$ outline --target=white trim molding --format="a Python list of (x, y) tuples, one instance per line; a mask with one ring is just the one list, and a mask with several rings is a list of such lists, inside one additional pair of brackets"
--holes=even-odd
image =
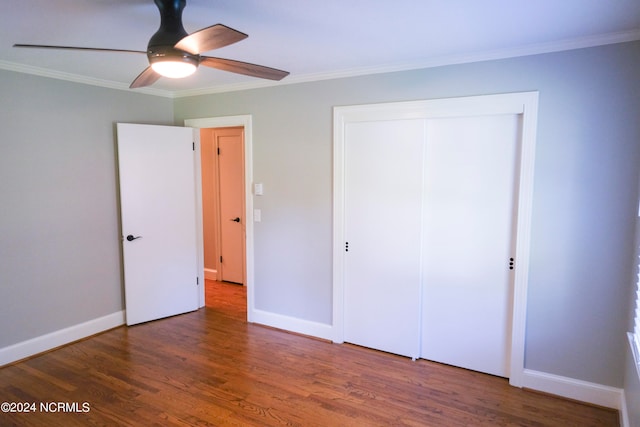
[(204, 276), (206, 280), (217, 280), (217, 270), (204, 268)]
[[(502, 59), (564, 51), (640, 40), (640, 29), (588, 36), (527, 45), (506, 49), (491, 50), (451, 55), (445, 55), (403, 63), (395, 63), (383, 64), (378, 66), (360, 67), (327, 72), (293, 75), (280, 82), (257, 80), (252, 80), (241, 83), (214, 85), (208, 87), (185, 90), (173, 91), (151, 88), (136, 89), (135, 92), (170, 98), (177, 98), (238, 91), (269, 87), (360, 76), (428, 68), (451, 65)], [(0, 60), (0, 69), (18, 72), (74, 82), (78, 83), (130, 91), (128, 82), (119, 82), (91, 77), (2, 60)]]
[(331, 325), (315, 322), (293, 317), (278, 314), (257, 309), (253, 309), (253, 322), (259, 324), (296, 333), (310, 336), (322, 339), (332, 340), (333, 334)]
[(627, 334), (630, 346), (633, 363), (636, 369), (636, 372), (638, 376), (638, 380), (640, 380), (640, 342), (637, 335), (633, 333), (629, 332)]
[(0, 367), (38, 354), (108, 330), (125, 324), (125, 311), (120, 311), (111, 314), (40, 336), (0, 349)]
[[(123, 83), (110, 80), (101, 79), (70, 73), (50, 69), (11, 62), (0, 59), (0, 69), (43, 77), (100, 87), (126, 91), (132, 91), (127, 83)], [(146, 87), (137, 89), (134, 92), (169, 98), (174, 98), (173, 92), (164, 90)]]
[(623, 407), (624, 394), (622, 389), (617, 388), (551, 374), (528, 369), (524, 369), (522, 377), (522, 387), (558, 396), (605, 407), (616, 409), (621, 411)]
[(431, 68), (436, 67), (512, 58), (572, 50), (633, 41), (640, 39), (640, 30), (634, 30), (561, 40), (545, 43), (530, 44), (506, 49), (489, 50), (433, 57), (409, 62), (383, 64), (376, 66), (352, 68), (320, 73), (313, 73), (290, 76), (281, 81), (252, 81), (235, 84), (219, 85), (207, 88), (179, 91), (172, 93), (175, 98), (239, 91), (260, 88), (336, 79)]

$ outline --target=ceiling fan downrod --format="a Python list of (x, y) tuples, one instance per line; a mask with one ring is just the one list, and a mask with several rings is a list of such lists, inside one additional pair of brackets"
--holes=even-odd
[(189, 35), (184, 28), (182, 21), (182, 14), (183, 10), (186, 5), (186, 0), (154, 0), (160, 12), (161, 21), (160, 26), (156, 33), (150, 39), (148, 45), (148, 49), (158, 46), (173, 46), (178, 43), (181, 39)]

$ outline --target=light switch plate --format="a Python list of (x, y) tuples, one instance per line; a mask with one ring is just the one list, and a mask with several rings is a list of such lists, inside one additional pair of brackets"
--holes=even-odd
[(263, 194), (263, 184), (261, 183), (255, 183), (254, 186), (254, 194), (257, 196), (262, 196)]
[(254, 222), (261, 222), (261, 210), (259, 209), (254, 209), (254, 213), (253, 218), (254, 216)]

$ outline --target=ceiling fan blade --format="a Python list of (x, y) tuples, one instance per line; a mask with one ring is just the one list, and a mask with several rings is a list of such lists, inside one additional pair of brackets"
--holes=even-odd
[(248, 35), (221, 24), (218, 24), (199, 30), (181, 39), (174, 47), (192, 54), (198, 54), (229, 45), (245, 39)]
[(61, 46), (47, 45), (18, 44), (14, 44), (13, 47), (18, 48), (27, 48), (50, 49), (75, 50), (86, 51), (112, 52), (137, 53), (145, 54), (148, 52), (144, 51), (127, 50), (119, 49), (96, 48), (84, 47)]
[(280, 80), (289, 75), (289, 72), (267, 67), (249, 63), (234, 60), (219, 58), (202, 56), (200, 64), (213, 68), (235, 73), (261, 78), (273, 80)]
[(157, 73), (149, 66), (141, 73), (134, 80), (129, 87), (132, 89), (149, 86), (156, 82), (161, 76), (161, 75)]

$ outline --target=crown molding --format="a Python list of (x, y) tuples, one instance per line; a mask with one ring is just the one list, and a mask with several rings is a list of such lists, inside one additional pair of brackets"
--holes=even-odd
[[(131, 91), (128, 84), (85, 76), (76, 74), (59, 71), (1, 60), (0, 61), (0, 69), (49, 78), (112, 89)], [(152, 95), (172, 98), (174, 92), (150, 88), (136, 89), (136, 93), (142, 93)]]
[(430, 68), (451, 65), (503, 59), (572, 50), (640, 40), (640, 28), (635, 30), (543, 43), (527, 45), (515, 48), (478, 52), (469, 54), (451, 55), (404, 63), (390, 64), (372, 67), (364, 67), (321, 73), (288, 76), (284, 81), (277, 82), (263, 81), (250, 82), (230, 85), (221, 85), (213, 87), (173, 92), (173, 97), (177, 98), (254, 89), (335, 79)]
[[(234, 84), (212, 86), (205, 88), (177, 91), (170, 91), (151, 88), (135, 89), (136, 93), (172, 98), (178, 98), (255, 89), (335, 79), (429, 68), (451, 65), (502, 59), (571, 50), (640, 40), (640, 28), (628, 31), (604, 34), (544, 43), (532, 44), (510, 49), (504, 49), (456, 55), (449, 55), (417, 61), (402, 63), (388, 64), (379, 66), (354, 68), (322, 73), (314, 73), (299, 75), (291, 75), (284, 80), (278, 82), (259, 80)], [(0, 69), (12, 71), (113, 89), (130, 91), (128, 84), (42, 68), (0, 60)]]

